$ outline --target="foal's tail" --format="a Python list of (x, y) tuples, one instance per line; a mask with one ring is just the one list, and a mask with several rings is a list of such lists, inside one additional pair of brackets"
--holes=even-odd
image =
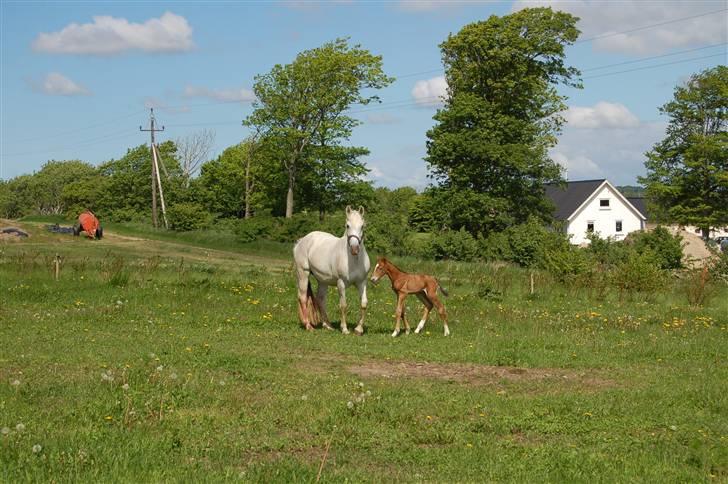
[(439, 280), (435, 279), (437, 283), (439, 289), (445, 296), (449, 296), (449, 294), (447, 290), (440, 284)]

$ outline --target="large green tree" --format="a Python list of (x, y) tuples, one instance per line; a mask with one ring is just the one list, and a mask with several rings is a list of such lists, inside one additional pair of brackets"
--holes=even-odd
[(349, 46), (346, 38), (337, 40), (300, 53), (292, 63), (285, 65), (276, 65), (268, 74), (256, 76), (254, 111), (245, 121), (246, 125), (254, 127), (274, 144), (281, 156), (280, 165), (287, 178), (286, 205), (285, 211), (286, 217), (292, 217), (294, 206), (294, 195), (298, 179), (306, 174), (301, 171), (311, 166), (312, 156), (309, 152), (313, 143), (323, 146), (338, 146), (349, 138), (358, 121), (346, 114), (346, 110), (355, 104), (365, 105), (379, 98), (375, 95), (364, 94), (363, 89), (380, 89), (394, 80), (384, 74), (382, 67), (382, 59), (357, 45)]
[(659, 220), (701, 227), (703, 237), (708, 237), (710, 228), (728, 226), (728, 66), (718, 66), (692, 76), (686, 84), (676, 87), (673, 100), (665, 104), (659, 111), (670, 118), (665, 138), (654, 146), (652, 151), (648, 152), (646, 163), (647, 175), (639, 179), (647, 188), (648, 197), (653, 205)]
[(564, 119), (558, 114), (566, 108), (565, 97), (556, 91), (559, 83), (580, 88), (579, 71), (565, 65), (565, 48), (578, 38), (577, 18), (567, 13), (555, 12), (548, 8), (533, 8), (467, 25), (440, 45), (448, 88), (447, 98), (434, 117), (437, 123), (427, 134), (427, 161), (431, 175), (439, 184), (439, 189), (431, 193), (435, 199), (449, 200), (448, 211), (454, 215), (442, 224), (452, 223), (454, 228), (465, 227), (473, 233), (503, 228), (506, 224), (524, 222), (531, 214), (549, 220), (552, 211), (543, 195), (543, 183), (561, 179), (559, 166), (549, 158), (548, 151), (554, 145)]

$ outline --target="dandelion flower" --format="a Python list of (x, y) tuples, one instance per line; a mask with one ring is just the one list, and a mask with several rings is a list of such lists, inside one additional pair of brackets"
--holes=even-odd
[(353, 409), (354, 405), (354, 404), (352, 401), (348, 401), (347, 404), (347, 408), (349, 409)]
[(42, 450), (42, 446), (39, 444), (34, 444), (32, 448), (32, 452), (36, 454), (40, 453)]
[(164, 367), (161, 365), (157, 367), (156, 366), (156, 371), (159, 372), (161, 372), (162, 371)]
[(125, 391), (128, 391), (130, 387), (128, 383), (124, 383), (126, 384), (122, 385), (122, 389)]
[(219, 383), (222, 387), (223, 386), (226, 384), (224, 380), (220, 380)]
[(4, 435), (8, 435), (10, 433), (10, 429), (7, 427), (2, 427), (2, 429), (0, 429), (0, 434)]
[(177, 375), (176, 373), (172, 373), (169, 375), (170, 379), (174, 380), (177, 379)]
[(302, 395), (301, 400), (305, 401), (309, 398), (308, 397), (307, 395)]
[(16, 387), (20, 385), (20, 381), (17, 379), (16, 379), (12, 381), (11, 384)]
[(370, 394), (372, 394), (370, 390), (367, 390), (366, 395), (368, 397), (372, 395)]
[(22, 423), (18, 423), (16, 426), (16, 431), (21, 432), (25, 430), (25, 425)]

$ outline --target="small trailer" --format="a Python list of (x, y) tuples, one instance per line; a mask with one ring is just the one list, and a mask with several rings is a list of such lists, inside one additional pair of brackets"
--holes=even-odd
[(98, 219), (90, 210), (86, 210), (79, 215), (78, 224), (73, 226), (73, 232), (75, 236), (79, 236), (81, 232), (85, 232), (87, 237), (91, 239), (101, 239), (103, 236), (103, 229)]

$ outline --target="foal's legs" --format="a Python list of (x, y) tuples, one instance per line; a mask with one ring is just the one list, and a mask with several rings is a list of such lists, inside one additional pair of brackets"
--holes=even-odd
[(446, 314), (444, 306), (438, 297), (435, 290), (431, 297), (431, 299), (437, 310), (441, 320), (443, 321), (444, 329), (444, 336), (448, 336), (450, 333), (448, 325), (447, 314)]
[(400, 321), (404, 313), (404, 302), (406, 298), (407, 294), (405, 293), (398, 293), (397, 295), (398, 299), (396, 309), (396, 322), (394, 332), (392, 333), (392, 337), (396, 337), (400, 332)]
[(330, 323), (328, 315), (326, 309), (326, 301), (328, 289), (328, 286), (320, 282), (319, 282), (317, 290), (316, 299), (319, 306), (320, 311), (322, 320), (323, 327), (329, 330), (333, 330), (329, 323)]
[(358, 323), (354, 330), (357, 335), (362, 335), (364, 331), (364, 321), (368, 302), (367, 298), (366, 289), (367, 282), (366, 277), (363, 281), (358, 283), (357, 287), (359, 291), (360, 299), (360, 318)]
[(416, 294), (419, 300), (425, 305), (425, 309), (422, 317), (415, 331), (416, 334), (419, 334), (423, 328), (429, 316), (429, 314), (433, 306), (432, 302), (430, 300), (422, 291)]
[(337, 282), (337, 287), (339, 294), (340, 299), (339, 303), (341, 318), (341, 330), (343, 334), (349, 334), (346, 322), (346, 312), (347, 308), (346, 299), (346, 286), (343, 280), (339, 279)]
[(306, 330), (313, 331), (313, 327), (310, 320), (310, 311), (312, 308), (309, 300), (308, 300), (309, 272), (306, 268), (297, 267), (297, 274), (298, 298), (298, 312), (299, 318), (304, 325)]

